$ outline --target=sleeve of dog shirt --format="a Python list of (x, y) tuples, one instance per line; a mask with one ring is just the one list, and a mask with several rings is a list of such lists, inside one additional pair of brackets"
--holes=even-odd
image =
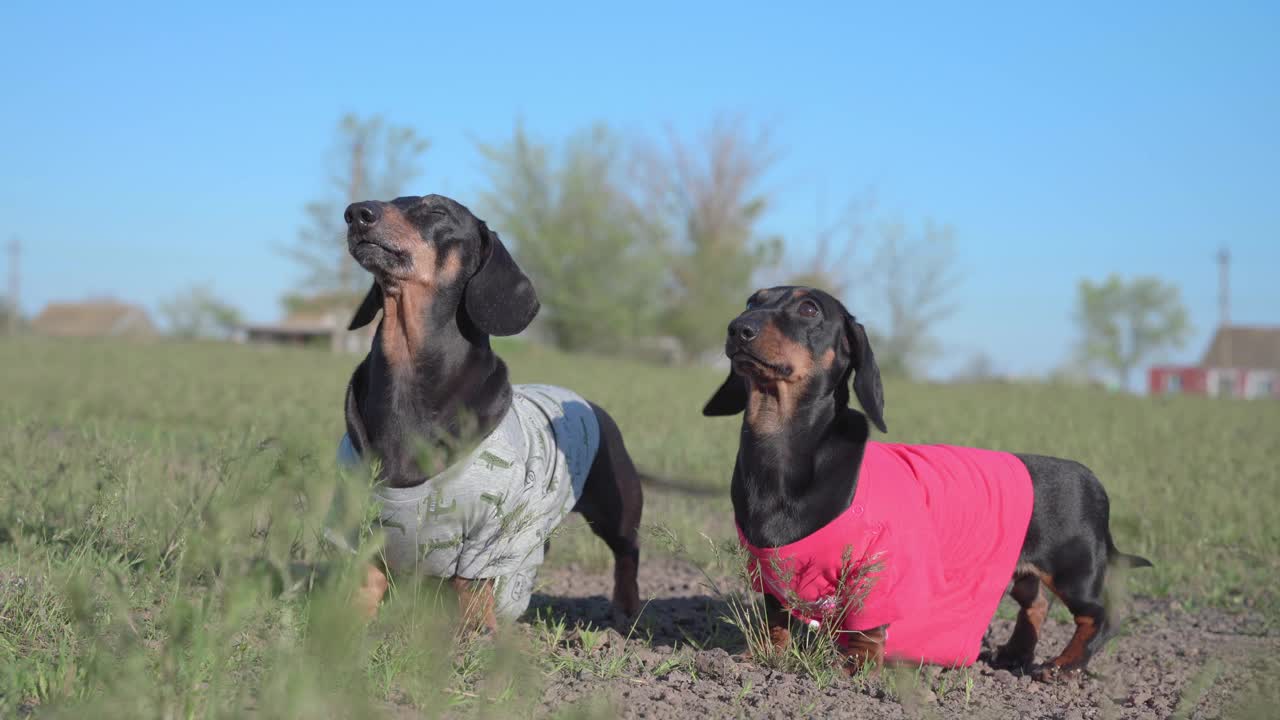
[(467, 531), (457, 566), (457, 574), (470, 579), (497, 578), (512, 575), (527, 567), (541, 565), (543, 550), (543, 540), (535, 530), (536, 517), (517, 494), (517, 497), (487, 498), (476, 504), (467, 523)]
[(579, 497), (599, 444), (599, 429), (594, 413), (584, 400), (564, 389), (545, 385), (516, 385), (512, 416), (519, 418), (518, 435), (496, 435), (487, 442), (488, 460), (483, 452), (466, 476), (481, 501), (471, 504), (473, 514), (468, 520), (468, 534), (459, 563), (459, 574), (466, 577), (487, 578), (512, 577), (542, 564), (546, 543)]
[(542, 560), (544, 540), (542, 536), (544, 510), (534, 486), (525, 482), (525, 455), (513, 438), (496, 434), (486, 441), (485, 448), (462, 477), (454, 481), (463, 485), (459, 489), (469, 499), (464, 503), (463, 538), (457, 563), (457, 575), (468, 578), (498, 578), (514, 574), (531, 565), (536, 567)]

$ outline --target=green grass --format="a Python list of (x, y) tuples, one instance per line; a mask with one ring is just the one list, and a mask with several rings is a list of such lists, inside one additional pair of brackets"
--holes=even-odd
[[(131, 345), (22, 339), (0, 341), (3, 401), (0, 416), (0, 716), (33, 707), (48, 715), (215, 717), (371, 716), (392, 705), (432, 712), (480, 710), (494, 702), (522, 714), (548, 673), (579, 672), (608, 676), (623, 667), (589, 637), (543, 639), (535, 664), (491, 646), (451, 649), (449, 624), (431, 609), (448, 606), (426, 589), (400, 587), (372, 627), (359, 626), (344, 608), (360, 567), (325, 555), (315, 536), (338, 489), (362, 498), (368, 478), (341, 476), (333, 466), (345, 383), (355, 359), (312, 351), (195, 344)], [(1018, 385), (942, 386), (889, 381), (886, 388), (889, 441), (951, 443), (1060, 455), (1083, 461), (1100, 476), (1112, 497), (1112, 526), (1120, 549), (1149, 557), (1157, 567), (1129, 574), (1132, 593), (1173, 596), (1190, 605), (1251, 606), (1280, 618), (1274, 578), (1280, 575), (1279, 473), (1275, 459), (1280, 403), (1120, 397), (1094, 390)], [(716, 543), (734, 539), (727, 490), (737, 439), (737, 419), (704, 420), (699, 409), (723, 377), (701, 369), (665, 369), (595, 357), (572, 357), (517, 343), (499, 343), (516, 380), (566, 384), (614, 414), (639, 465), (679, 481), (727, 491), (707, 499), (648, 492), (644, 520), (683, 539), (693, 561), (711, 564)], [(607, 551), (578, 525), (559, 538), (548, 562), (607, 568)], [(365, 528), (357, 507), (341, 523)], [(663, 551), (651, 542), (646, 557)]]

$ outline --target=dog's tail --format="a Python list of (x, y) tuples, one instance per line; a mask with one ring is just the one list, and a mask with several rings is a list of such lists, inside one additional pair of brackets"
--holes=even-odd
[(1153, 563), (1147, 559), (1140, 556), (1116, 552), (1109, 557), (1110, 564), (1122, 567), (1131, 568), (1153, 567)]
[(1108, 563), (1117, 567), (1134, 568), (1153, 567), (1153, 563), (1149, 560), (1143, 557), (1131, 554), (1121, 553), (1116, 547), (1110, 537), (1108, 537)]
[(698, 497), (707, 497), (727, 495), (727, 488), (717, 488), (686, 481), (677, 481), (654, 474), (650, 472), (638, 471), (639, 478), (644, 486), (660, 490)]

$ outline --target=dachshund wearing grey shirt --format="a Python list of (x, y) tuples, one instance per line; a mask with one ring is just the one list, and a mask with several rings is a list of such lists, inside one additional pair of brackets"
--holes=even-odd
[(378, 483), (385, 520), (391, 520), (384, 563), (370, 567), (359, 597), (364, 612), (371, 617), (388, 586), (386, 571), (444, 577), (458, 592), (466, 627), (495, 630), (498, 617), (518, 615), (528, 604), (527, 593), (548, 535), (569, 509), (581, 513), (590, 527), (615, 555), (613, 603), (615, 613), (631, 619), (639, 612), (637, 537), (642, 508), (641, 482), (616, 423), (603, 409), (560, 387), (511, 385), (506, 364), (490, 347), (490, 336), (510, 336), (525, 330), (540, 308), (535, 290), (496, 234), (457, 201), (438, 195), (353, 203), (344, 212), (349, 252), (375, 279), (349, 328), (365, 327), (382, 311), (371, 349), (350, 378), (345, 401), (347, 460), (380, 460)]

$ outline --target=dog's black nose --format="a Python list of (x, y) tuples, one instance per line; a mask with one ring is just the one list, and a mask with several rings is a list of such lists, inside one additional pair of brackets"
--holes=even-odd
[(746, 318), (738, 318), (729, 324), (728, 330), (730, 337), (745, 343), (748, 343), (755, 339), (760, 333), (760, 324), (758, 320)]
[(382, 213), (379, 205), (375, 202), (365, 201), (349, 205), (344, 214), (344, 220), (350, 226), (356, 228), (367, 228), (376, 224), (380, 218)]

